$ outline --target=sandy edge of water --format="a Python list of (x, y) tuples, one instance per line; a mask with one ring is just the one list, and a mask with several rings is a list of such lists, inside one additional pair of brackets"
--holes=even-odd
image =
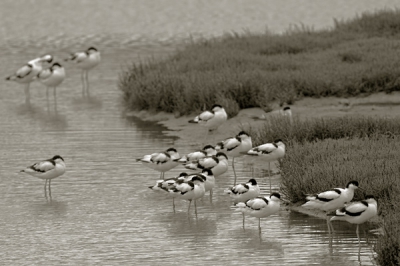
[[(348, 114), (357, 115), (366, 115), (391, 118), (400, 115), (400, 92), (394, 92), (390, 94), (378, 93), (363, 97), (345, 98), (329, 97), (317, 99), (315, 98), (305, 98), (290, 106), (294, 115), (300, 118), (341, 117)], [(176, 145), (180, 142), (191, 143), (194, 149), (202, 147), (204, 136), (206, 129), (200, 128), (195, 124), (188, 123), (188, 121), (198, 114), (186, 116), (177, 117), (170, 113), (160, 112), (155, 114), (145, 111), (134, 111), (126, 113), (126, 116), (133, 116), (142, 120), (156, 122), (165, 126), (168, 130), (163, 132), (165, 135), (177, 137)], [(217, 131), (209, 135), (210, 143), (203, 144), (214, 144), (223, 139), (229, 137), (236, 135), (240, 130), (252, 127), (257, 127), (263, 125), (265, 121), (264, 117), (277, 114), (282, 108), (276, 105), (272, 112), (266, 113), (261, 108), (251, 108), (241, 110), (237, 116), (229, 119), (228, 121), (219, 127)], [(325, 213), (319, 211), (309, 210), (302, 207), (297, 203), (286, 206), (290, 210), (325, 219)], [(377, 223), (379, 218), (369, 220), (373, 223)]]

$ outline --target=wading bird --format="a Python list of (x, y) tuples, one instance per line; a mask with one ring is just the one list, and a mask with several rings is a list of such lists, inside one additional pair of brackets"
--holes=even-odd
[[(347, 183), (346, 188), (336, 188), (316, 194), (307, 196), (306, 198), (307, 202), (301, 206), (307, 209), (317, 209), (323, 211), (327, 214), (329, 211), (333, 211), (337, 209), (342, 208), (345, 204), (350, 202), (353, 199), (355, 190), (360, 187), (358, 181), (351, 181)], [(326, 216), (329, 234), (332, 230), (333, 232), (333, 228), (327, 215)]]
[(48, 92), (50, 87), (54, 88), (53, 89), (54, 100), (55, 106), (55, 111), (57, 106), (56, 91), (56, 87), (62, 83), (65, 78), (66, 74), (65, 75), (65, 70), (60, 64), (56, 62), (51, 67), (47, 69), (43, 69), (38, 73), (37, 77), (40, 82), (46, 86), (46, 95), (47, 103), (49, 103), (49, 99)]
[(248, 133), (244, 132), (246, 131), (240, 131), (239, 134), (234, 137), (228, 138), (218, 143), (214, 148), (218, 151), (223, 152), (230, 157), (232, 157), (232, 167), (234, 174), (234, 185), (236, 185), (237, 176), (236, 173), (234, 163), (235, 158), (247, 153), (252, 147), (252, 142), (251, 138)]
[(243, 215), (243, 228), (245, 228), (245, 215), (256, 217), (260, 220), (258, 225), (260, 233), (261, 231), (260, 219), (267, 217), (278, 212), (280, 208), (280, 194), (275, 192), (268, 197), (258, 197), (250, 199), (245, 202), (240, 202), (236, 205), (238, 209)]
[(260, 189), (255, 179), (251, 179), (246, 183), (238, 184), (229, 188), (224, 190), (224, 194), (229, 194), (231, 198), (234, 202), (235, 204), (239, 202), (244, 202), (248, 200), (259, 196), (260, 192)]
[(44, 193), (45, 191), (45, 197), (47, 197), (46, 187), (48, 179), (48, 182), (49, 197), (51, 197), (51, 185), (50, 187), (51, 180), (64, 174), (66, 170), (66, 165), (63, 158), (56, 154), (53, 158), (36, 163), (30, 166), (25, 169), (20, 171), (35, 177), (45, 180)]
[(208, 156), (216, 155), (217, 152), (216, 151), (214, 146), (210, 145), (207, 145), (203, 147), (203, 149), (192, 152), (187, 154), (183, 156), (178, 160), (176, 160), (180, 163), (185, 164), (204, 158)]
[(208, 136), (209, 131), (213, 131), (217, 129), (222, 124), (227, 120), (227, 114), (225, 110), (221, 105), (217, 104), (216, 104), (212, 106), (211, 110), (208, 110), (201, 113), (193, 119), (188, 121), (190, 123), (194, 123), (198, 124), (207, 128), (207, 130), (203, 143), (204, 143)]
[(266, 143), (250, 149), (246, 154), (254, 157), (255, 161), (260, 162), (268, 162), (268, 172), (270, 187), (270, 194), (272, 190), (271, 185), (271, 169), (270, 164), (272, 161), (276, 161), (284, 157), (285, 153), (285, 144), (281, 141), (283, 140), (279, 139), (274, 141), (274, 143)]
[(44, 67), (42, 66), (43, 62), (46, 62), (51, 63), (53, 59), (54, 58), (50, 55), (45, 55), (45, 56), (34, 59), (30, 61), (26, 64), (20, 68), (12, 75), (11, 75), (5, 79), (7, 80), (14, 81), (18, 83), (25, 84), (25, 102), (28, 106), (30, 103), (30, 92), (29, 90), (30, 84), (42, 69)]
[(179, 163), (178, 161), (180, 157), (179, 154), (175, 148), (170, 148), (165, 151), (161, 152), (153, 153), (149, 155), (145, 155), (141, 158), (140, 159), (136, 159), (137, 162), (140, 162), (145, 166), (160, 172), (160, 179), (164, 179), (164, 173), (170, 170), (178, 165)]
[(357, 224), (356, 231), (359, 247), (359, 257), (360, 255), (360, 242), (359, 229), (359, 225), (367, 221), (373, 217), (377, 215), (377, 202), (373, 195), (367, 195), (364, 200), (357, 202), (352, 202), (344, 207), (337, 209), (333, 214), (334, 216), (329, 221), (340, 220), (346, 221), (352, 224)]
[(150, 189), (154, 191), (162, 193), (167, 196), (172, 198), (173, 202), (173, 210), (175, 214), (175, 204), (174, 199), (179, 195), (170, 193), (169, 190), (174, 188), (176, 183), (180, 180), (180, 181), (184, 181), (188, 174), (184, 172), (182, 172), (178, 177), (170, 178), (163, 180), (157, 180), (155, 185), (153, 186), (149, 186)]
[(196, 200), (201, 198), (204, 196), (205, 192), (204, 179), (200, 176), (202, 175), (197, 175), (197, 176), (190, 178), (192, 179), (186, 182), (184, 181), (177, 181), (175, 184), (174, 188), (170, 189), (169, 192), (175, 197), (189, 201), (188, 211), (188, 215), (190, 210), (191, 202), (194, 201), (195, 209), (195, 213), (197, 217), (197, 211)]
[(99, 64), (101, 60), (100, 53), (96, 48), (92, 47), (91, 47), (84, 51), (72, 53), (71, 53), (69, 57), (64, 60), (66, 61), (70, 61), (76, 64), (77, 67), (82, 70), (81, 76), (82, 82), (82, 96), (85, 96), (85, 92), (88, 97), (90, 96), (89, 89), (89, 83), (88, 74), (89, 70), (90, 70)]

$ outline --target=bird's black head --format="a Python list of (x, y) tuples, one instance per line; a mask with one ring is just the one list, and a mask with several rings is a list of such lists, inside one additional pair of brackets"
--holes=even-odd
[(221, 156), (225, 157), (227, 160), (228, 158), (226, 154), (222, 152), (218, 152), (218, 154), (217, 152), (215, 156), (217, 157), (217, 158)]
[(286, 107), (282, 110), (287, 111), (285, 110), (290, 110), (291, 108), (290, 107)]
[(89, 52), (89, 51), (93, 51), (97, 52), (98, 50), (94, 47), (90, 47), (86, 50)]
[(372, 195), (366, 195), (365, 198), (365, 200), (371, 199), (375, 199), (376, 198)]
[(346, 186), (346, 188), (349, 188), (350, 185), (354, 185), (354, 186), (358, 187), (359, 185), (358, 181), (355, 181), (353, 180), (349, 182), (348, 183)]
[(61, 68), (62, 67), (60, 63), (56, 62), (54, 63), (53, 63), (52, 67), (56, 67), (54, 66), (59, 67)]
[(271, 198), (273, 196), (277, 197), (279, 200), (281, 198), (280, 194), (276, 192), (275, 192), (271, 194), (270, 197)]
[(274, 141), (275, 144), (283, 141), (280, 139), (278, 139)]
[(212, 170), (210, 169), (204, 169), (203, 168), (202, 173), (205, 174), (209, 176), (212, 176), (213, 174)]
[(203, 150), (212, 149), (216, 148), (212, 145), (207, 145), (203, 147)]
[(170, 148), (166, 150), (167, 154), (169, 152), (175, 152), (176, 154), (177, 150), (174, 148)]
[(195, 181), (204, 182), (204, 179), (197, 175), (195, 176), (190, 180), (193, 182)]
[(218, 104), (214, 104), (211, 109), (213, 110), (216, 106), (217, 107), (222, 108), (222, 106)]
[(180, 173), (178, 177), (185, 177), (189, 175), (185, 172), (181, 172), (183, 173)]
[(257, 185), (257, 181), (255, 179), (251, 179), (247, 182), (250, 183), (254, 186)]
[(64, 160), (60, 155), (56, 155), (51, 159), (53, 160), (60, 159), (64, 161)]

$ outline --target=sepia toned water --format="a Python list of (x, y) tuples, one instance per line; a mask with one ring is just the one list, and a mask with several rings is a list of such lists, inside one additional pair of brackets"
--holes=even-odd
[[(2, 0), (0, 4), (0, 57), (0, 162), (0, 265), (203, 265), (207, 263), (211, 265), (271, 264), (278, 265), (372, 265), (374, 237), (364, 232), (370, 228), (366, 225), (361, 226), (362, 245), (359, 263), (357, 240), (354, 226), (339, 222), (334, 224), (336, 235), (330, 246), (325, 220), (289, 211), (283, 206), (278, 214), (262, 220), (262, 231), (259, 235), (257, 218), (246, 218), (246, 230), (242, 229), (242, 218), (222, 191), (234, 182), (232, 170), (218, 178), (212, 204), (207, 197), (198, 203), (198, 216), (187, 212), (188, 202), (176, 201), (177, 211), (173, 213), (171, 201), (147, 189), (158, 179), (159, 174), (134, 161), (137, 157), (175, 146), (182, 155), (197, 148), (188, 143), (175, 145), (175, 139), (163, 135), (164, 128), (156, 124), (123, 117), (120, 96), (117, 86), (119, 72), (127, 66), (149, 58), (159, 59), (174, 51), (176, 44), (191, 36), (213, 37), (228, 32), (246, 30), (262, 33), (267, 27), (273, 32), (282, 32), (292, 24), (304, 23), (319, 28), (332, 26), (332, 18), (345, 19), (367, 10), (400, 5), (394, 1), (284, 1), (157, 1), (88, 1), (83, 0), (65, 1), (20, 1)], [(94, 44), (102, 53), (102, 64), (90, 72), (91, 98), (82, 98), (80, 72), (62, 61), (68, 76), (57, 90), (58, 108), (54, 108), (52, 96), (48, 111), (44, 86), (34, 82), (31, 87), (31, 109), (24, 105), (23, 85), (7, 82), (3, 79), (27, 61), (46, 53), (51, 53), (59, 60), (75, 49), (85, 49)], [(21, 169), (39, 160), (50, 158), (57, 154), (63, 156), (67, 165), (67, 173), (52, 181), (52, 200), (45, 199), (42, 180), (18, 173)], [(251, 175), (250, 168), (242, 166), (240, 158), (236, 167), (240, 182), (248, 180)], [(258, 172), (258, 180), (263, 183), (262, 194), (269, 194), (265, 181)], [(279, 176), (273, 176), (273, 190), (279, 191)], [(177, 167), (165, 175), (174, 176), (185, 169)]]

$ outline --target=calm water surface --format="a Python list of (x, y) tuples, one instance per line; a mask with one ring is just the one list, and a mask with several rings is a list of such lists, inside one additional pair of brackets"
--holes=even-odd
[[(0, 76), (4, 78), (30, 59), (49, 52), (60, 58), (76, 48), (82, 49), (94, 44), (102, 53), (102, 63), (90, 73), (92, 98), (82, 99), (79, 72), (65, 63), (68, 77), (58, 89), (58, 106), (47, 111), (45, 88), (39, 84), (31, 84), (32, 109), (25, 107), (22, 85), (0, 81), (0, 157), (0, 198), (0, 265), (117, 265), (126, 264), (203, 265), (207, 263), (214, 265), (266, 264), (285, 265), (359, 265), (355, 227), (344, 223), (334, 224), (338, 234), (330, 248), (325, 221), (289, 211), (283, 207), (278, 214), (262, 220), (262, 234), (258, 232), (257, 219), (246, 219), (246, 230), (242, 229), (241, 215), (235, 211), (228, 197), (221, 192), (232, 183), (232, 171), (218, 178), (212, 204), (207, 198), (198, 204), (198, 217), (186, 213), (187, 202), (177, 202), (177, 212), (173, 213), (171, 200), (154, 193), (147, 188), (156, 181), (159, 174), (136, 163), (134, 159), (148, 153), (175, 146), (182, 155), (196, 148), (187, 143), (174, 146), (175, 139), (161, 135), (164, 127), (122, 117), (117, 83), (119, 71), (130, 64), (151, 56), (159, 58), (175, 50), (171, 42), (185, 38), (191, 33), (208, 37), (247, 28), (252, 31), (263, 31), (267, 25), (273, 31), (280, 32), (290, 24), (302, 21), (306, 24), (324, 27), (331, 25), (332, 17), (346, 18), (365, 10), (395, 6), (397, 1), (301, 1), (253, 1), (251, 5), (244, 1), (182, 1), (98, 1), (4, 1), (0, 3), (2, 32)], [(56, 154), (63, 155), (67, 165), (67, 173), (52, 182), (52, 201), (45, 200), (41, 180), (17, 172), (38, 160), (49, 158)], [(373, 238), (362, 232), (361, 265), (371, 265)], [(250, 169), (238, 163), (240, 181), (246, 181), (251, 175)], [(279, 176), (273, 178), (273, 190), (279, 190)], [(178, 167), (166, 175), (173, 176), (184, 170)], [(267, 187), (263, 184), (262, 193), (268, 194)]]

